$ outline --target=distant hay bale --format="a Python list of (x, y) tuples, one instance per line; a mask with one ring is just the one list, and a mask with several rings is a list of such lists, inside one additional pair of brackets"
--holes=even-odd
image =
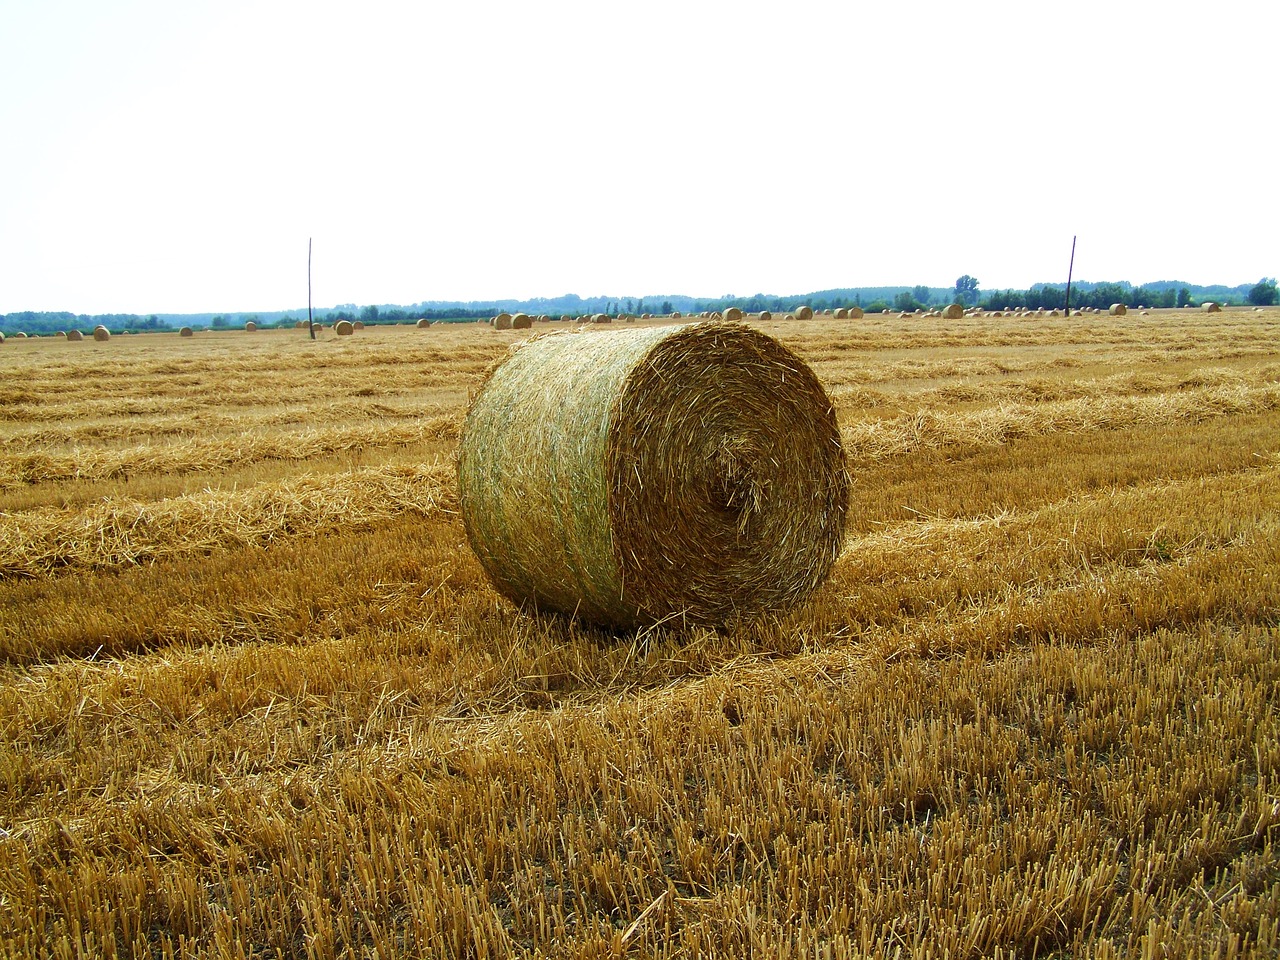
[(517, 313), (511, 316), (510, 328), (515, 329), (528, 329), (532, 327), (533, 319), (528, 315), (521, 313)]
[(571, 322), (572, 318), (568, 315), (563, 315), (559, 318), (561, 322)]
[(858, 306), (857, 306), (847, 308), (847, 314), (849, 319), (862, 319), (864, 316), (864, 309)]
[(358, 320), (353, 322), (352, 326), (355, 331), (359, 331), (365, 329), (365, 324), (361, 321)]
[(1201, 310), (1208, 313), (1221, 312), (1221, 305), (1216, 302), (1209, 301), (1201, 304)]
[(105, 326), (99, 325), (93, 330), (93, 339), (97, 342), (105, 342), (111, 340), (111, 335), (108, 329)]
[(1109, 309), (1109, 315), (1116, 316), (1123, 316), (1127, 314), (1127, 308), (1125, 304), (1121, 303), (1112, 303)]
[(1060, 313), (1055, 308), (1049, 312), (1048, 316), (1052, 318), (1056, 318), (1060, 317)]
[(620, 629), (666, 621), (717, 625), (794, 605), (812, 593), (826, 577), (840, 550), (848, 501), (848, 479), (834, 409), (820, 382), (802, 361), (772, 338), (740, 324), (702, 323), (685, 326), (637, 328), (602, 337), (556, 335), (529, 340), (491, 375), (468, 412), (459, 448), (458, 479), (462, 517), (472, 547), (496, 589), (515, 601)]
[(431, 321), (426, 318), (419, 318), (414, 326), (418, 329), (426, 329), (431, 325)]
[(789, 313), (784, 316), (784, 321), (793, 321), (797, 318), (792, 314)]
[(767, 311), (761, 311), (759, 315), (759, 320), (762, 322), (770, 322), (773, 318), (771, 312)]
[(735, 306), (730, 306), (725, 309), (722, 314), (725, 321), (740, 321), (743, 317), (743, 311), (739, 308)]
[(258, 328), (257, 322), (251, 321), (247, 321), (244, 325), (244, 330), (247, 332), (256, 332)]
[(337, 322), (334, 327), (335, 334), (339, 336), (351, 336), (354, 332), (354, 326), (352, 322), (344, 319)]
[(960, 303), (953, 303), (946, 306), (942, 312), (942, 318), (950, 320), (959, 319), (963, 317), (965, 313), (964, 308)]
[(55, 334), (55, 338), (60, 338), (69, 339), (68, 334), (63, 331), (57, 331)]
[(595, 324), (612, 323), (613, 318), (606, 314), (600, 313), (591, 315), (590, 322)]
[(497, 330), (508, 330), (512, 329), (513, 319), (510, 314), (502, 313), (493, 318), (493, 327)]
[(22, 340), (28, 339), (28, 335), (23, 331), (17, 331), (12, 334), (12, 338)]
[(306, 329), (309, 325), (307, 321), (297, 320), (294, 324), (294, 329)]
[(642, 320), (648, 320), (653, 316), (649, 313), (644, 313), (640, 316)]
[(813, 311), (811, 307), (807, 305), (802, 305), (795, 308), (793, 312), (797, 320), (809, 320), (813, 319)]
[(671, 319), (682, 319), (682, 314), (678, 311), (673, 311), (670, 315)]
[(841, 307), (835, 309), (833, 315), (835, 319), (848, 319), (848, 309)]
[(194, 332), (192, 328), (188, 326), (182, 326), (179, 331), (179, 337), (194, 337)]

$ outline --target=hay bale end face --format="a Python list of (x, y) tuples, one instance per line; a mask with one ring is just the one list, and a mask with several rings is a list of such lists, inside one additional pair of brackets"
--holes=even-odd
[(848, 319), (862, 319), (864, 316), (864, 312), (862, 308), (857, 306), (847, 308)]
[(717, 625), (788, 607), (806, 598), (825, 579), (840, 550), (848, 497), (848, 478), (833, 406), (815, 375), (802, 361), (772, 338), (739, 324), (704, 323), (687, 326), (629, 329), (606, 337), (557, 335), (528, 341), (492, 374), (469, 411), (460, 445), (457, 474), (463, 519), (471, 545), (496, 588), (513, 600), (620, 629), (671, 620)]
[(735, 306), (727, 307), (723, 312), (723, 319), (727, 321), (740, 321), (743, 317), (743, 311), (739, 308)]
[(1123, 316), (1127, 314), (1127, 308), (1125, 304), (1121, 303), (1114, 303), (1110, 305), (1109, 311), (1109, 315), (1116, 316)]
[(762, 322), (768, 322), (772, 320), (772, 316), (771, 312), (767, 311), (761, 311), (759, 315), (759, 320)]
[(812, 320), (814, 315), (812, 308), (807, 305), (800, 305), (793, 312), (796, 319), (801, 320)]
[(950, 320), (963, 318), (964, 314), (964, 309), (962, 305), (957, 303), (951, 303), (942, 312), (942, 318)]
[(528, 315), (521, 313), (517, 313), (511, 316), (510, 329), (531, 329), (534, 320)]
[(183, 326), (179, 331), (179, 336), (185, 338), (194, 336), (194, 332), (192, 328), (188, 326)]
[(500, 314), (493, 318), (493, 327), (497, 330), (510, 330), (513, 326), (513, 319), (510, 314)]
[(247, 321), (244, 325), (244, 330), (247, 332), (256, 332), (258, 328), (257, 322), (251, 321)]
[(340, 320), (335, 325), (334, 330), (336, 335), (341, 336), (351, 336), (354, 332), (354, 326), (352, 322), (347, 320)]

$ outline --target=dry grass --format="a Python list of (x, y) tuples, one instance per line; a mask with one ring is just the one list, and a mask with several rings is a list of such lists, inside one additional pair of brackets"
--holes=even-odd
[(0, 706), (0, 956), (659, 956), (1246, 957), (1280, 952), (1280, 312), (1249, 312), (1153, 311), (1152, 317), (865, 318), (853, 327), (810, 320), (760, 324), (811, 365), (836, 403), (853, 480), (844, 547), (829, 582), (801, 609), (729, 632), (656, 627), (613, 636), (566, 619), (531, 617), (496, 597), (466, 545), (449, 466), (468, 396), (520, 335), (446, 324), (418, 341), (409, 326), (314, 342), (291, 331), (116, 338), (104, 352), (41, 339), (0, 357)]

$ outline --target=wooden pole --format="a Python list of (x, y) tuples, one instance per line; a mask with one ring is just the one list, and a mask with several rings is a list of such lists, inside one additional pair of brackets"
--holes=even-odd
[(1066, 292), (1064, 312), (1065, 316), (1070, 316), (1070, 297), (1076, 240), (1076, 236), (1073, 236), (1073, 240), (1069, 267), (1069, 271)]
[(308, 248), (308, 327), (311, 340), (315, 340), (315, 332), (312, 311), (311, 267), (312, 240), (309, 237)]

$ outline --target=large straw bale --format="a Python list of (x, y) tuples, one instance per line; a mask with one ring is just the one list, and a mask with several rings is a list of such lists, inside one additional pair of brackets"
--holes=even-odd
[(359, 331), (365, 329), (365, 324), (361, 321), (357, 320), (352, 323), (353, 331)]
[(759, 320), (762, 322), (768, 322), (772, 320), (772, 316), (771, 312), (767, 311), (761, 311), (759, 315)]
[(834, 310), (833, 315), (834, 319), (848, 319), (848, 309), (843, 307), (839, 307)]
[(254, 321), (246, 321), (244, 328), (246, 332), (253, 332), (257, 331), (258, 327), (257, 323)]
[(1202, 303), (1201, 308), (1204, 312), (1210, 313), (1217, 312), (1221, 312), (1221, 306), (1216, 302), (1209, 301)]
[(352, 322), (347, 320), (340, 320), (335, 324), (334, 329), (336, 335), (341, 336), (349, 336), (354, 334), (354, 326)]
[(426, 318), (419, 318), (416, 322), (415, 327), (418, 329), (426, 329), (431, 325), (431, 321)]
[(713, 322), (676, 327), (635, 328), (607, 336), (560, 334), (533, 338), (496, 370), (469, 410), (460, 445), (457, 477), (463, 518), (471, 545), (497, 589), (517, 601), (620, 629), (670, 620), (717, 625), (794, 605), (822, 583), (839, 553), (848, 498), (848, 478), (833, 406), (810, 368), (777, 341), (744, 325)]
[(743, 319), (743, 311), (739, 308), (735, 306), (730, 306), (725, 309), (722, 315), (724, 320), (729, 321), (739, 321)]
[(671, 314), (671, 319), (682, 319), (682, 315), (680, 311), (673, 311)]
[(862, 319), (864, 316), (864, 309), (858, 306), (854, 306), (847, 309), (847, 314), (849, 319)]
[(297, 320), (294, 324), (294, 329), (306, 329), (309, 325), (307, 321)]
[(68, 334), (63, 331), (57, 331), (55, 334), (55, 338), (61, 338), (68, 339)]
[(179, 331), (179, 336), (185, 338), (194, 336), (194, 332), (192, 328), (188, 326), (183, 326)]
[(1110, 305), (1109, 311), (1109, 315), (1116, 316), (1123, 316), (1127, 314), (1127, 308), (1125, 304), (1121, 303), (1114, 303)]
[(513, 326), (513, 318), (510, 314), (502, 313), (493, 318), (493, 323), (494, 329), (501, 330), (510, 330)]
[(597, 324), (606, 323), (612, 323), (612, 317), (606, 314), (599, 313), (591, 316), (590, 321)]
[(811, 307), (807, 305), (802, 305), (795, 308), (793, 312), (796, 319), (801, 320), (811, 320), (813, 317), (813, 311)]
[(517, 313), (512, 316), (510, 325), (512, 329), (528, 329), (532, 327), (533, 319), (529, 316), (523, 313)]
[(959, 319), (964, 316), (964, 309), (962, 305), (957, 303), (953, 303), (946, 306), (942, 312), (942, 318), (950, 320)]

